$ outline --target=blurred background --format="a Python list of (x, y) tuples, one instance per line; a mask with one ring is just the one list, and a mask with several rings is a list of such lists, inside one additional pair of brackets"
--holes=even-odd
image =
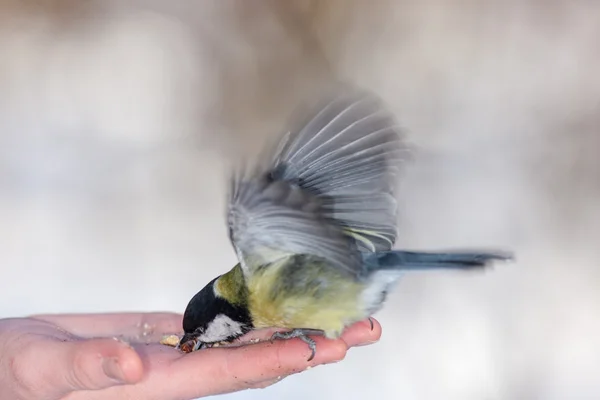
[(0, 0), (0, 318), (35, 313), (141, 310), (183, 311), (190, 297), (213, 277), (236, 263), (224, 226), (225, 177), (231, 162), (258, 149), (262, 139), (281, 132), (296, 106), (315, 98), (321, 88), (334, 79), (346, 79), (379, 93), (397, 114), (417, 152), (406, 169), (401, 200), (401, 232), (396, 246), (431, 250), (455, 247), (506, 247), (516, 249), (519, 261), (481, 274), (436, 273), (407, 275), (378, 316), (385, 330), (380, 344), (351, 350), (344, 362), (295, 375), (264, 391), (247, 391), (222, 397), (229, 399), (287, 398), (357, 398), (436, 400), (600, 399), (600, 91), (600, 3), (584, 1), (408, 1), (380, 0), (276, 1)]

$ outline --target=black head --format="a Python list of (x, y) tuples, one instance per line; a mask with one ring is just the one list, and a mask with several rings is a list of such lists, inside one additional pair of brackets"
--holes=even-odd
[(207, 344), (225, 341), (229, 342), (246, 333), (253, 328), (250, 315), (247, 306), (234, 304), (217, 294), (214, 287), (218, 277), (209, 283), (190, 300), (184, 314), (183, 323), (184, 335), (180, 342), (182, 344), (194, 339), (201, 344)]

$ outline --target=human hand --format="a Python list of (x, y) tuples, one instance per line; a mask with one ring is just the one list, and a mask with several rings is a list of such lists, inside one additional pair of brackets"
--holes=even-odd
[(260, 339), (264, 341), (254, 344), (206, 349), (186, 355), (173, 348), (158, 343), (164, 334), (181, 334), (181, 315), (165, 313), (125, 313), (121, 314), (52, 315), (0, 320), (0, 399), (94, 400), (134, 398), (184, 400), (254, 388), (266, 387), (287, 376), (317, 365), (335, 362), (344, 358), (348, 348), (376, 342), (381, 334), (381, 327), (375, 320), (373, 331), (368, 321), (358, 323), (346, 330), (339, 340), (328, 340), (317, 337), (317, 354), (311, 362), (306, 361), (310, 351), (304, 342), (296, 340), (268, 342), (273, 330), (252, 331), (240, 340)]

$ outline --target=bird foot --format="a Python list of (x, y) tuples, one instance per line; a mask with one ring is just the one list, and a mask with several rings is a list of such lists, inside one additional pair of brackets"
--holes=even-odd
[(314, 357), (316, 353), (316, 342), (307, 335), (319, 336), (323, 336), (325, 331), (314, 329), (306, 329), (298, 328), (287, 332), (276, 332), (271, 336), (270, 340), (272, 344), (275, 339), (288, 340), (294, 338), (298, 338), (305, 342), (312, 351), (311, 355), (307, 361), (311, 361)]

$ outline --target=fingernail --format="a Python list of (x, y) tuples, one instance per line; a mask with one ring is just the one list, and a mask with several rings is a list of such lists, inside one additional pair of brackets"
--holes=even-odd
[(103, 370), (107, 376), (120, 382), (124, 382), (125, 379), (122, 368), (120, 366), (116, 357), (108, 358), (103, 359)]

